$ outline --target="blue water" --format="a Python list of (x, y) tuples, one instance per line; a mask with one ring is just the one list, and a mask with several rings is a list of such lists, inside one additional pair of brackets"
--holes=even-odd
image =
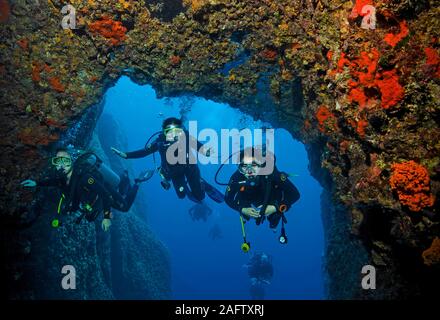
[[(197, 221), (193, 223), (187, 211), (194, 205), (189, 199), (179, 200), (172, 187), (168, 192), (161, 188), (158, 175), (142, 186), (146, 193), (148, 223), (157, 236), (169, 249), (172, 266), (172, 290), (174, 299), (249, 299), (249, 278), (243, 265), (247, 263), (249, 256), (239, 249), (242, 242), (240, 221), (237, 212), (228, 208), (226, 204), (217, 204), (207, 197), (205, 201), (214, 210), (207, 222)], [(271, 284), (266, 287), (266, 299), (324, 299), (323, 277), (321, 269), (323, 250), (323, 232), (320, 214), (320, 201), (321, 187), (309, 174), (307, 156), (303, 145), (293, 139), (287, 131), (281, 129), (275, 131), (275, 151), (277, 158), (277, 167), (284, 172), (299, 175), (291, 178), (301, 193), (301, 198), (287, 213), (288, 222), (286, 229), (289, 240), (288, 245), (283, 246), (278, 243), (278, 233), (274, 234), (269, 229), (267, 224), (257, 227), (254, 222), (246, 224), (248, 239), (251, 243), (252, 251), (263, 251), (273, 256), (274, 276)], [(159, 130), (163, 119), (172, 116), (178, 117), (182, 100), (178, 98), (168, 99), (157, 99), (154, 90), (149, 86), (138, 86), (124, 76), (107, 92), (104, 113), (109, 113), (116, 119), (127, 138), (130, 151), (143, 147), (150, 135)], [(263, 124), (253, 120), (237, 110), (225, 105), (198, 98), (190, 99), (184, 99), (186, 106), (191, 105), (191, 110), (185, 115), (188, 120), (197, 120), (199, 130), (205, 127), (212, 128), (219, 132), (221, 128), (258, 128)], [(129, 160), (136, 173), (147, 168), (153, 168), (153, 158), (146, 158)], [(214, 175), (219, 165), (200, 165), (202, 175), (206, 180), (214, 185)], [(216, 223), (221, 227), (223, 239), (213, 240), (208, 237), (209, 230)], [(233, 164), (224, 167), (219, 179), (226, 183), (236, 168)], [(224, 187), (218, 186), (219, 190), (224, 191)]]

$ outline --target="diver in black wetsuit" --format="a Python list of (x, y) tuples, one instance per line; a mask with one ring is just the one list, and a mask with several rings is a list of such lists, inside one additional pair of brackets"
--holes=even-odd
[[(63, 202), (64, 213), (79, 211), (79, 210), (82, 214), (78, 222), (84, 217), (89, 221), (94, 221), (101, 212), (105, 215), (102, 224), (103, 231), (107, 231), (111, 225), (111, 207), (123, 212), (127, 212), (133, 203), (139, 188), (140, 183), (151, 178), (153, 171), (143, 172), (139, 178), (135, 179), (135, 183), (131, 187), (127, 170), (119, 179), (113, 171), (109, 171), (116, 177), (116, 182), (119, 186), (111, 186), (102, 174), (104, 171), (99, 171), (97, 166), (91, 164), (86, 158), (94, 156), (96, 161), (95, 165), (100, 161), (93, 153), (86, 153), (82, 155), (73, 163), (71, 155), (67, 149), (58, 149), (55, 157), (52, 158), (52, 163), (56, 169), (55, 173), (38, 181), (30, 180), (26, 180), (21, 183), (25, 187), (48, 186), (54, 186), (59, 188), (62, 192), (62, 197), (65, 201), (60, 200), (58, 211)], [(102, 162), (98, 164), (102, 167)], [(59, 225), (51, 224), (55, 227)]]
[[(298, 190), (289, 180), (286, 173), (278, 171), (275, 165), (273, 171), (269, 174), (259, 174), (259, 172), (264, 165), (264, 159), (260, 156), (256, 156), (255, 148), (248, 148), (240, 152), (240, 158), (239, 169), (232, 176), (226, 189), (225, 200), (229, 207), (237, 211), (247, 220), (251, 218), (256, 219), (257, 226), (267, 218), (272, 229), (276, 228), (282, 218), (283, 223), (287, 223), (284, 214), (300, 197)], [(288, 241), (284, 234), (284, 240), (280, 238), (280, 242)], [(284, 224), (282, 232), (284, 233)]]
[(273, 271), (272, 258), (264, 253), (256, 253), (250, 258), (249, 263), (244, 266), (248, 268), (248, 275), (250, 279), (250, 293), (252, 299), (264, 299), (265, 292), (264, 285), (269, 285), (273, 275)]
[(269, 285), (273, 275), (273, 270), (272, 259), (267, 254), (263, 253), (255, 253), (251, 258), (247, 265), (248, 269), (248, 274), (251, 279), (254, 278)]
[[(161, 184), (167, 191), (170, 187), (170, 179), (172, 182), (178, 198), (182, 199), (186, 196), (191, 200), (197, 203), (201, 203), (205, 197), (205, 191), (216, 202), (223, 202), (223, 195), (201, 178), (199, 167), (196, 163), (190, 163), (189, 158), (193, 156), (190, 149), (196, 147), (196, 151), (209, 157), (211, 150), (205, 150), (204, 146), (198, 141), (190, 140), (194, 139), (183, 126), (182, 121), (176, 118), (168, 118), (163, 121), (162, 130), (157, 138), (151, 143), (145, 146), (145, 148), (131, 152), (122, 152), (113, 147), (112, 149), (116, 154), (123, 158), (128, 159), (142, 158), (152, 154), (158, 150), (161, 160), (160, 174), (162, 178)], [(168, 148), (173, 145), (182, 141), (186, 144), (185, 148), (186, 152), (186, 159), (185, 163), (178, 163), (172, 164), (168, 162), (167, 157)], [(175, 149), (174, 156), (178, 157), (179, 150)]]
[(204, 220), (202, 221), (206, 222), (208, 218), (212, 213), (212, 209), (211, 209), (203, 203), (199, 203), (201, 204), (196, 204), (192, 207), (190, 208), (189, 213), (193, 221)]

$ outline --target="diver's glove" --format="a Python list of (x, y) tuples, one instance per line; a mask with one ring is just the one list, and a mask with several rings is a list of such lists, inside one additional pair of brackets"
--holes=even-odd
[(37, 183), (33, 180), (28, 179), (23, 181), (20, 184), (24, 187), (36, 187)]
[(111, 147), (111, 149), (114, 153), (123, 158), (127, 158), (127, 154), (113, 147)]
[(102, 228), (104, 232), (107, 232), (109, 229), (112, 223), (111, 224), (111, 219), (107, 218), (104, 218), (102, 221)]

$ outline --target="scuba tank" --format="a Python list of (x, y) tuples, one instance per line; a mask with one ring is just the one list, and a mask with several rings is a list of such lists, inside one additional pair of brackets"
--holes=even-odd
[(86, 152), (78, 157), (75, 163), (77, 165), (83, 166), (82, 170), (92, 171), (96, 171), (101, 177), (103, 181), (106, 185), (116, 191), (120, 182), (120, 176), (114, 172), (110, 167), (103, 163), (103, 162), (95, 153), (91, 152)]

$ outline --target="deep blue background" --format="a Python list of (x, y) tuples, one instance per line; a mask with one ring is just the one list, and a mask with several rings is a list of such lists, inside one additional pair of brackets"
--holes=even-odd
[[(240, 221), (237, 213), (230, 209), (224, 204), (219, 205), (209, 199), (205, 200), (214, 211), (207, 222), (193, 222), (187, 212), (194, 204), (187, 199), (179, 200), (172, 188), (168, 191), (162, 189), (157, 173), (151, 180), (142, 186), (147, 195), (148, 211), (148, 222), (152, 229), (169, 250), (172, 264), (172, 279), (173, 299), (249, 299), (249, 280), (244, 266), (250, 257), (239, 249), (242, 241)], [(275, 153), (277, 157), (277, 167), (282, 171), (299, 175), (291, 178), (301, 193), (301, 198), (287, 214), (288, 222), (286, 229), (289, 240), (288, 245), (282, 246), (277, 241), (279, 233), (273, 234), (266, 224), (257, 228), (254, 222), (246, 224), (248, 239), (252, 245), (252, 251), (263, 251), (273, 256), (274, 268), (274, 276), (271, 285), (266, 287), (266, 299), (324, 299), (323, 278), (321, 268), (323, 252), (323, 233), (320, 212), (320, 201), (321, 187), (309, 174), (307, 156), (303, 145), (293, 139), (287, 131), (280, 129), (275, 132)], [(120, 125), (121, 129), (127, 136), (130, 151), (143, 147), (150, 135), (159, 130), (164, 118), (172, 116), (180, 117), (179, 108), (185, 100), (186, 106), (191, 105), (190, 99), (157, 99), (154, 90), (149, 86), (138, 86), (125, 77), (118, 81), (116, 86), (108, 90), (104, 112), (112, 115)], [(263, 125), (229, 106), (197, 98), (192, 101), (191, 111), (186, 114), (187, 120), (197, 120), (199, 130), (208, 127), (220, 132), (221, 128), (258, 128)], [(140, 159), (128, 160), (137, 173), (147, 168), (153, 168), (152, 157)], [(200, 165), (203, 178), (214, 185), (214, 175), (219, 165)], [(209, 230), (216, 223), (222, 228), (223, 238), (215, 241), (208, 237)], [(226, 165), (220, 176), (221, 182), (227, 182), (232, 172), (236, 169), (235, 165)], [(223, 192), (225, 187), (218, 186)]]

